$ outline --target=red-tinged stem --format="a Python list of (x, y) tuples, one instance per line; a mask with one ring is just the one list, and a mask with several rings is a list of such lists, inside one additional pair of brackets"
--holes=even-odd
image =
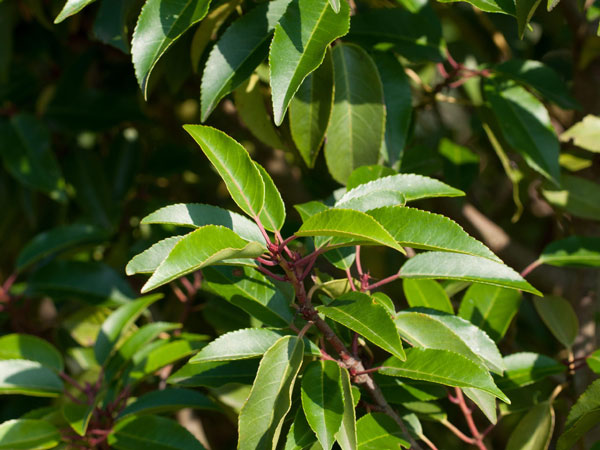
[(304, 280), (309, 274), (317, 260), (319, 254), (315, 254), (313, 258), (309, 261), (300, 277), (300, 280)]
[(257, 270), (258, 270), (264, 274), (272, 278), (283, 282), (288, 281), (285, 277), (275, 274), (270, 271), (264, 267), (260, 266), (257, 266)]
[(274, 261), (267, 260), (261, 257), (259, 257), (255, 260), (262, 264), (268, 266), (276, 266), (280, 265), (276, 262)]
[(172, 289), (172, 290), (180, 302), (183, 303), (187, 302), (187, 297), (183, 292), (178, 286), (174, 284), (170, 284), (170, 286)]
[(446, 79), (449, 78), (449, 75), (445, 69), (443, 63), (438, 63), (437, 66), (437, 68), (442, 77)]
[(279, 231), (275, 231), (277, 232), (275, 233), (279, 243), (278, 250), (276, 251), (280, 252), (283, 250), (289, 257), (293, 259), (293, 254), (291, 250), (287, 247), (287, 244), (297, 237), (293, 235), (292, 236), (284, 240)]
[(63, 372), (59, 372), (59, 376), (65, 381), (73, 386), (81, 392), (85, 394), (87, 394), (87, 390), (80, 384), (75, 380), (65, 373)]
[(295, 264), (297, 266), (302, 266), (308, 262), (312, 259), (315, 258), (325, 251), (326, 251), (327, 247), (322, 247), (296, 261)]
[(396, 280), (401, 277), (399, 273), (393, 275), (383, 279), (377, 282), (370, 285), (366, 286), (366, 290), (372, 290), (381, 286), (387, 284)]
[(422, 434), (418, 437), (425, 442), (428, 447), (432, 450), (438, 450), (438, 449), (434, 444), (434, 443), (429, 440), (424, 434)]
[(542, 262), (538, 259), (530, 264), (522, 271), (520, 275), (524, 278), (525, 277), (536, 268), (542, 264)]
[(266, 231), (259, 217), (255, 215), (254, 220), (255, 222), (259, 228), (260, 231), (263, 236), (264, 237), (267, 244), (271, 244), (272, 243), (269, 236)]
[(366, 374), (368, 374), (376, 372), (382, 369), (384, 367), (382, 366), (372, 368), (363, 370), (364, 371), (356, 372), (353, 374), (356, 376)]
[(313, 323), (314, 322), (307, 322), (301, 330), (297, 333), (299, 338), (301, 338), (302, 339), (308, 330), (312, 327)]
[(74, 396), (69, 392), (66, 390), (63, 391), (63, 392), (65, 396), (75, 403), (78, 404), (83, 404), (83, 402)]
[(293, 235), (282, 241), (281, 242), (279, 245), (280, 250), (283, 250), (285, 246), (286, 247), (288, 243), (298, 238), (296, 237), (298, 236)]
[(181, 277), (180, 280), (182, 284), (186, 289), (190, 297), (194, 295), (196, 290), (195, 289), (192, 283), (184, 276), (185, 277)]
[(355, 357), (358, 357), (358, 339), (359, 337), (358, 333), (354, 332), (353, 334), (352, 347), (352, 351)]
[(461, 66), (460, 64), (456, 62), (448, 50), (446, 52), (447, 59), (450, 64), (453, 68), (457, 69), (461, 68)]
[(364, 273), (362, 268), (361, 261), (360, 248), (361, 250), (360, 245), (357, 245), (355, 249), (355, 259), (356, 263), (357, 271), (360, 277), (362, 277), (363, 273)]
[(456, 387), (455, 389), (456, 397), (459, 401), (459, 405), (462, 411), (466, 421), (474, 440), (473, 445), (477, 446), (481, 450), (488, 450), (483, 442), (483, 437), (480, 433), (473, 419), (472, 411), (466, 403), (464, 397), (460, 388)]
[(448, 421), (444, 420), (440, 422), (460, 439), (465, 442), (470, 444), (475, 445), (475, 439), (474, 439), (470, 437), (465, 434), (454, 425)]
[(352, 291), (356, 291), (357, 290), (355, 285), (354, 284), (350, 268), (346, 268), (345, 271)]

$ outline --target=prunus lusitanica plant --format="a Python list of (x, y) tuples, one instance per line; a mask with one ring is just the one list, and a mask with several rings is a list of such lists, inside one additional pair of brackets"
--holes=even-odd
[(522, 449), (600, 449), (600, 351), (598, 347), (600, 240), (600, 49), (598, 0), (465, 0), (144, 0), (0, 0), (0, 249), (0, 449), (241, 450)]

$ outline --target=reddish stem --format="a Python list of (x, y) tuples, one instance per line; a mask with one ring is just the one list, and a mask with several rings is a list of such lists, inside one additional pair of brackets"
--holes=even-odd
[(350, 268), (346, 268), (345, 272), (349, 282), (351, 290), (354, 291), (356, 291), (357, 290), (355, 285), (354, 284)]
[(539, 259), (537, 260), (536, 260), (530, 264), (522, 271), (520, 275), (524, 278), (525, 277), (536, 268), (542, 264), (542, 263)]
[(259, 217), (255, 215), (254, 220), (255, 222), (259, 228), (260, 231), (263, 236), (264, 237), (267, 244), (272, 244), (272, 243)]
[(441, 422), (447, 428), (460, 439), (465, 442), (469, 444), (475, 445), (475, 439), (474, 439), (470, 437), (465, 434), (454, 425), (446, 420)]
[(363, 273), (364, 273), (362, 267), (361, 263), (360, 250), (361, 249), (359, 245), (356, 246), (355, 254), (355, 258), (358, 275), (362, 277)]
[(383, 279), (377, 282), (370, 285), (366, 286), (366, 290), (372, 290), (381, 286), (389, 283), (394, 281), (399, 278), (400, 278), (400, 274), (398, 273)]
[(280, 281), (284, 282), (288, 280), (284, 277), (273, 273), (267, 269), (261, 266), (256, 266), (257, 270), (270, 277), (279, 281)]
[(87, 394), (87, 390), (80, 384), (75, 380), (65, 373), (63, 372), (59, 372), (59, 376), (65, 381), (73, 386), (80, 391), (85, 394)]
[(278, 266), (279, 264), (277, 262), (268, 260), (264, 258), (260, 257), (257, 257), (256, 260), (257, 261), (262, 264), (268, 266)]
[(470, 430), (474, 440), (473, 445), (477, 446), (481, 450), (487, 450), (487, 449), (483, 442), (483, 437), (480, 433), (473, 419), (472, 411), (467, 405), (461, 390), (460, 388), (456, 387), (455, 390), (457, 400), (458, 398), (459, 405), (462, 411), (468, 426)]

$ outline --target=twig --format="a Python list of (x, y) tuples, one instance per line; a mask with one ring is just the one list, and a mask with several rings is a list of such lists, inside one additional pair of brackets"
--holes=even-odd
[(522, 271), (520, 275), (523, 277), (525, 277), (536, 268), (540, 266), (543, 263), (539, 260), (540, 259), (536, 260), (530, 264)]
[(360, 252), (361, 248), (358, 244), (355, 249), (355, 260), (358, 274), (362, 277), (363, 273), (364, 273), (362, 268), (361, 261), (361, 256)]
[(447, 420), (445, 419), (440, 422), (460, 439), (465, 442), (471, 444), (475, 445), (475, 439), (474, 439), (470, 437), (465, 434), (453, 424)]
[(396, 272), (396, 274), (390, 276), (370, 285), (366, 286), (366, 290), (371, 290), (394, 281), (400, 278), (400, 274)]
[(279, 281), (283, 282), (287, 281), (285, 277), (275, 274), (270, 271), (264, 267), (260, 266), (255, 267), (259, 270), (259, 271), (268, 276)]
[(483, 437), (480, 433), (473, 419), (472, 411), (466, 403), (464, 397), (460, 388), (456, 387), (455, 390), (457, 400), (458, 398), (458, 403), (473, 437), (474, 442), (472, 444), (476, 446), (481, 450), (488, 450), (483, 442)]
[(352, 291), (356, 291), (357, 290), (355, 285), (354, 284), (351, 272), (349, 267), (345, 269), (346, 275)]

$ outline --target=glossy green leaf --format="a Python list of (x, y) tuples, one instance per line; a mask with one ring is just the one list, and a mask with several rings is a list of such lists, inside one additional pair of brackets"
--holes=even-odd
[(542, 193), (545, 198), (550, 204), (575, 216), (587, 219), (596, 220), (600, 220), (600, 205), (597, 199), (600, 198), (600, 184), (595, 183), (584, 178), (563, 174), (560, 188), (552, 186), (543, 186)]
[(360, 418), (357, 422), (357, 430), (358, 450), (380, 450), (384, 448), (388, 449), (409, 448), (410, 444), (406, 440), (398, 424), (390, 417), (383, 413), (369, 413)]
[(341, 11), (336, 14), (326, 0), (293, 0), (276, 27), (269, 54), (270, 78), (273, 103), (274, 120), (277, 126), (281, 124), (291, 100), (305, 78), (318, 67), (323, 61), (327, 47), (331, 42), (347, 33), (349, 28), (349, 8), (347, 2), (341, 2)]
[(230, 194), (239, 207), (251, 217), (258, 217), (263, 206), (265, 195), (265, 186), (259, 170), (254, 164), (245, 148), (226, 134), (214, 128), (200, 125), (185, 125), (184, 129), (194, 138), (213, 165), (225, 183)]
[(158, 267), (168, 256), (174, 247), (184, 236), (180, 236), (175, 236), (164, 239), (156, 243), (141, 253), (132, 258), (128, 263), (125, 269), (126, 275), (132, 275), (140, 273), (152, 274)]
[(384, 177), (397, 174), (397, 172), (392, 168), (379, 165), (373, 165), (369, 166), (363, 166), (359, 167), (353, 171), (347, 181), (346, 186), (347, 192), (362, 184)]
[(296, 415), (287, 435), (284, 450), (303, 450), (312, 444), (317, 441), (316, 435), (307, 422), (304, 412), (302, 408), (298, 408)]
[(410, 307), (426, 307), (453, 314), (454, 310), (452, 305), (448, 296), (440, 284), (433, 280), (405, 279), (403, 282), (403, 288), (405, 296)]
[(55, 19), (53, 23), (57, 24), (63, 21), (67, 18), (80, 12), (84, 8), (88, 5), (94, 2), (96, 0), (67, 0), (65, 4), (60, 12)]
[(485, 96), (491, 107), (505, 139), (511, 147), (523, 157), (529, 166), (558, 185), (560, 178), (560, 169), (558, 161), (559, 149), (559, 142), (547, 111), (542, 103), (522, 87), (512, 82), (501, 82), (497, 80), (486, 79), (484, 86)]
[(541, 296), (540, 292), (523, 279), (519, 274), (509, 267), (501, 263), (484, 258), (464, 254), (440, 252), (425, 252), (417, 255), (406, 262), (399, 272), (401, 277), (405, 278), (428, 279), (452, 279), (469, 281), (516, 289), (532, 293)]
[(560, 136), (561, 141), (567, 141), (572, 140), (574, 145), (595, 153), (600, 153), (600, 116), (588, 115), (578, 122), (562, 133)]
[(484, 414), (488, 419), (493, 424), (497, 423), (497, 408), (496, 401), (495, 397), (491, 394), (487, 392), (477, 389), (473, 388), (462, 388), (463, 393), (474, 402)]
[(554, 410), (552, 406), (549, 402), (545, 401), (536, 405), (528, 411), (526, 415), (521, 419), (511, 434), (506, 447), (507, 450), (545, 450), (549, 447), (553, 432), (555, 419)]
[(47, 397), (54, 397), (59, 395), (63, 388), (63, 384), (59, 377), (52, 369), (37, 362), (27, 360), (15, 359), (9, 360), (0, 360), (0, 394), (20, 394), (32, 396)]
[(513, 389), (529, 385), (538, 381), (548, 376), (558, 374), (566, 371), (565, 366), (553, 359), (544, 355), (528, 352), (517, 353), (504, 357), (504, 362), (506, 369), (504, 376), (498, 379), (498, 386), (502, 389)]
[(53, 425), (44, 420), (26, 419), (16, 419), (6, 421), (0, 424), (0, 449), (5, 450), (42, 450), (56, 447), (61, 442), (61, 437), (58, 429)]
[(192, 434), (174, 420), (158, 416), (148, 415), (143, 415), (138, 417), (134, 416), (128, 417), (118, 421), (111, 432), (108, 436), (108, 442), (111, 447), (120, 450), (130, 450), (143, 448), (161, 450), (204, 450), (204, 447), (196, 439)]
[(153, 349), (137, 361), (134, 360), (135, 364), (129, 372), (127, 382), (128, 384), (140, 380), (146, 376), (151, 374), (164, 367), (190, 355), (196, 352), (197, 350), (192, 343), (184, 339), (180, 339), (172, 341)]
[(103, 324), (98, 335), (94, 349), (96, 360), (100, 365), (104, 364), (113, 351), (116, 343), (123, 332), (127, 332), (129, 328), (146, 309), (153, 303), (162, 298), (162, 294), (143, 297), (122, 306), (110, 315)]
[(106, 44), (111, 45), (125, 53), (130, 53), (130, 44), (128, 24), (133, 15), (138, 12), (139, 3), (135, 0), (101, 0), (94, 22), (93, 29), (94, 38)]
[(334, 87), (333, 62), (331, 52), (327, 51), (322, 64), (313, 72), (306, 77), (298, 89), (289, 106), (290, 129), (293, 140), (306, 165), (310, 168), (314, 166), (330, 120), (333, 104)]
[(168, 383), (181, 386), (194, 387), (198, 387), (202, 386), (216, 388), (231, 383), (252, 384), (257, 372), (259, 362), (255, 359), (245, 359), (247, 360), (225, 361), (221, 361), (196, 364), (186, 364), (168, 379)]
[(464, 1), (471, 4), (481, 10), (486, 12), (495, 13), (502, 13), (514, 16), (516, 14), (515, 9), (515, 4), (512, 2), (507, 2), (500, 0), (438, 0), (444, 3), (450, 3), (460, 1)]
[(44, 340), (32, 335), (14, 333), (0, 337), (0, 360), (21, 359), (34, 361), (39, 363), (58, 372), (62, 371), (64, 367), (63, 357), (53, 345)]
[(512, 320), (518, 311), (521, 301), (521, 295), (518, 291), (484, 284), (474, 283), (468, 289), (463, 297), (459, 308), (458, 315), (472, 323), (486, 332), (493, 340), (497, 342), (505, 335)]
[(210, 399), (200, 392), (194, 390), (181, 388), (166, 388), (166, 389), (149, 392), (137, 398), (122, 411), (119, 416), (121, 418), (130, 415), (155, 414), (173, 411), (178, 411), (184, 408), (190, 408), (214, 411), (221, 411)]
[(148, 79), (157, 62), (172, 44), (186, 31), (205, 16), (208, 11), (210, 0), (199, 0), (195, 1), (187, 0), (147, 0), (140, 14), (133, 34), (131, 51), (136, 77), (146, 99), (148, 94)]
[(301, 366), (304, 347), (302, 340), (292, 336), (286, 336), (278, 340), (265, 354), (260, 363), (257, 375), (248, 398), (241, 411), (239, 418), (239, 439), (238, 450), (274, 449), (277, 443), (285, 417), (291, 407), (291, 396), (296, 377)]
[(587, 364), (591, 370), (597, 374), (600, 374), (600, 350), (596, 350), (596, 351), (589, 355), (586, 359)]
[(219, 262), (235, 258), (254, 258), (260, 256), (264, 250), (264, 245), (257, 242), (247, 242), (229, 229), (221, 226), (208, 225), (188, 234), (177, 243), (167, 257), (159, 266), (141, 290), (144, 293), (170, 282), (182, 276)]
[(357, 450), (357, 440), (356, 417), (355, 406), (352, 391), (352, 387), (349, 374), (346, 369), (341, 369), (341, 380), (343, 395), (344, 409), (342, 422), (339, 430), (335, 437), (342, 450)]
[(556, 266), (595, 267), (600, 267), (600, 238), (594, 237), (570, 236), (568, 238), (556, 241), (548, 245), (542, 252), (539, 259), (540, 263)]
[(285, 206), (280, 193), (270, 176), (264, 168), (257, 163), (254, 164), (258, 169), (265, 185), (265, 197), (264, 204), (259, 217), (263, 225), (267, 230), (275, 232), (281, 229), (285, 221), (286, 215)]
[(368, 54), (358, 46), (350, 44), (336, 45), (332, 53), (334, 66), (335, 88), (334, 102), (324, 150), (326, 162), (330, 173), (335, 180), (344, 184), (354, 169), (361, 166), (374, 164), (378, 162), (385, 129), (385, 107), (383, 97), (383, 87), (375, 64)]
[(221, 99), (236, 88), (248, 78), (268, 54), (269, 39), (277, 24), (289, 5), (290, 0), (276, 0), (262, 3), (237, 20), (225, 31), (211, 51), (205, 66), (201, 86), (201, 121), (205, 121)]
[(420, 347), (447, 350), (458, 353), (464, 356), (496, 373), (502, 374), (504, 367), (502, 356), (495, 344), (484, 332), (469, 322), (459, 317), (432, 309), (418, 308), (417, 309), (400, 311), (396, 314), (395, 323), (401, 335), (415, 346)]
[(339, 430), (342, 423), (344, 411), (344, 395), (341, 378), (341, 367), (334, 361), (326, 360), (322, 361), (314, 361), (307, 366), (303, 373), (301, 388), (301, 397), (302, 405), (307, 421), (312, 429), (316, 434), (319, 441), (324, 450), (331, 450), (335, 441), (334, 437)]
[(546, 296), (543, 298), (533, 298), (534, 305), (538, 313), (546, 325), (559, 342), (567, 348), (571, 348), (574, 343), (579, 331), (579, 324), (576, 313), (570, 303), (563, 298), (556, 296)]
[(261, 233), (256, 223), (246, 217), (231, 211), (211, 205), (203, 204), (193, 203), (191, 204), (174, 204), (161, 208), (142, 219), (141, 224), (168, 224), (195, 228), (199, 228), (206, 225), (220, 225), (229, 228), (244, 239), (251, 241), (264, 242), (264, 238)]
[(567, 450), (573, 448), (577, 441), (588, 431), (597, 425), (600, 420), (600, 380), (595, 380), (578, 399), (570, 411), (565, 424), (563, 433), (560, 437), (557, 443), (557, 450)]
[(242, 309), (263, 322), (272, 326), (285, 327), (293, 320), (294, 315), (289, 305), (295, 297), (290, 285), (277, 285), (257, 271), (249, 268), (235, 269), (228, 267), (212, 267), (203, 270), (204, 278), (204, 287)]
[(368, 295), (360, 292), (350, 292), (340, 297), (327, 306), (318, 306), (317, 310), (329, 318), (347, 327), (363, 336), (364, 338), (402, 360), (406, 359), (404, 350), (393, 320), (386, 309)]
[(92, 417), (92, 413), (94, 412), (95, 404), (87, 404), (65, 403), (62, 408), (62, 413), (64, 418), (72, 429), (80, 436), (85, 436), (89, 423)]
[(384, 375), (394, 376), (426, 381), (441, 384), (448, 386), (476, 388), (490, 393), (506, 403), (510, 403), (509, 399), (498, 388), (485, 368), (460, 354), (445, 350), (421, 348), (406, 349), (406, 361), (401, 361), (396, 358), (391, 357), (382, 364), (383, 369), (378, 372)]
[(446, 389), (441, 385), (418, 380), (414, 380), (404, 379), (375, 374), (374, 379), (377, 384), (381, 389), (384, 396), (389, 403), (398, 404), (402, 404), (412, 402), (425, 402), (447, 397)]

